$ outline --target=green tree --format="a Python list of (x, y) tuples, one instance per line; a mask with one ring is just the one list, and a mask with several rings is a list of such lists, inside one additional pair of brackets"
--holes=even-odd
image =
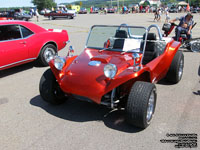
[(187, 1), (191, 3), (189, 4), (195, 6), (200, 6), (200, 0), (191, 0)]
[(32, 0), (32, 3), (36, 6), (37, 6), (38, 9), (41, 10), (45, 8), (51, 9), (51, 8), (56, 6), (56, 2), (55, 4), (54, 0)]

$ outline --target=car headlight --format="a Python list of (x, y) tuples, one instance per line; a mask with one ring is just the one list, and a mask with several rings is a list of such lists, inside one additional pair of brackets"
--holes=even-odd
[(106, 77), (111, 79), (114, 78), (117, 72), (117, 68), (116, 65), (112, 64), (107, 64), (104, 68), (104, 74)]
[(61, 70), (62, 70), (66, 62), (64, 58), (57, 56), (55, 56), (54, 59), (54, 65), (56, 69)]

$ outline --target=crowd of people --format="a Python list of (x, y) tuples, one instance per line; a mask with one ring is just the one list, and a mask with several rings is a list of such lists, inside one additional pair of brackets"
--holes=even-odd
[(31, 8), (29, 12), (29, 15), (30, 13), (31, 17), (36, 16), (37, 20), (38, 23), (39, 19), (39, 16), (38, 9), (35, 9)]

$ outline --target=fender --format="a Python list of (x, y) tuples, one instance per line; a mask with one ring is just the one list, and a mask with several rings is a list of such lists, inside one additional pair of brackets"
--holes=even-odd
[(56, 69), (54, 65), (54, 60), (52, 59), (49, 63), (49, 65), (54, 75), (58, 82), (59, 84), (61, 80), (64, 75), (64, 72), (70, 65), (77, 57), (78, 55), (71, 57), (67, 57), (65, 58), (66, 62), (66, 63), (62, 70), (61, 71)]

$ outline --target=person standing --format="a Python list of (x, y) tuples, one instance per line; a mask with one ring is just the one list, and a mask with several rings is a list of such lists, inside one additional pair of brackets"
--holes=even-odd
[(35, 14), (37, 19), (37, 23), (39, 20), (39, 16), (38, 9), (36, 9)]
[(158, 12), (158, 17), (157, 21), (161, 21), (161, 9), (159, 7)]
[(157, 8), (154, 14), (154, 22), (156, 20), (157, 22), (158, 18), (158, 11)]
[(165, 12), (166, 16), (165, 23), (169, 23), (170, 18), (169, 13), (169, 11), (167, 9)]

